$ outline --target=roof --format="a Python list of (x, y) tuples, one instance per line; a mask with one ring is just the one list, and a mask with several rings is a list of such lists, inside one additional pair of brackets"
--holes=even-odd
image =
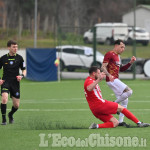
[[(136, 9), (141, 8), (148, 9), (146, 10), (150, 11), (150, 5), (138, 5), (136, 8)], [(125, 15), (134, 11), (134, 9), (131, 9), (131, 10), (123, 14)]]
[(138, 5), (137, 8), (146, 8), (146, 9), (150, 10), (150, 5)]
[(101, 26), (105, 26), (103, 27), (110, 26), (108, 27), (112, 26), (111, 27), (119, 26), (123, 26), (127, 27), (127, 24), (126, 23), (122, 23), (116, 22), (114, 23), (101, 23), (95, 24), (96, 27)]

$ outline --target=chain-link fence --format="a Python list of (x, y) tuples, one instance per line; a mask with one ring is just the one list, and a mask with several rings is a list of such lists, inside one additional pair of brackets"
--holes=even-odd
[[(114, 46), (113, 45), (115, 40), (120, 39), (121, 39), (125, 42), (126, 46), (126, 48), (125, 52), (121, 55), (122, 61), (121, 63), (124, 64), (128, 63), (133, 55), (134, 55), (141, 58), (137, 58), (136, 65), (137, 66), (133, 65), (126, 71), (125, 72), (133, 74), (135, 70), (136, 75), (137, 74), (142, 74), (144, 73), (143, 66), (144, 68), (145, 59), (145, 55), (141, 56), (141, 55), (140, 51), (141, 47), (147, 51), (147, 47), (149, 43), (149, 40), (144, 40), (137, 46), (138, 48), (138, 52), (136, 55), (136, 44), (134, 44), (134, 39), (133, 35), (129, 37), (129, 29), (127, 25), (125, 24), (120, 23), (115, 26), (113, 26), (110, 24), (102, 25), (100, 26), (96, 25), (96, 41), (94, 41), (93, 32), (93, 27), (74, 27), (60, 26), (58, 32), (58, 36), (57, 46), (62, 46), (67, 45), (71, 47), (67, 47), (70, 48), (74, 48), (72, 47), (71, 46), (81, 46), (84, 50), (84, 47), (91, 47), (94, 54), (94, 47), (98, 51), (103, 55), (110, 50), (112, 50)], [(77, 70), (75, 69), (76, 68), (83, 68), (85, 67), (81, 67), (75, 66), (75, 67), (74, 69), (67, 69), (71, 71), (73, 71)], [(77, 54), (80, 59), (82, 55)], [(96, 55), (96, 62), (99, 58)], [(72, 51), (74, 54), (75, 52), (76, 51)], [(73, 62), (73, 56), (72, 58), (71, 62), (72, 60)], [(94, 58), (91, 59), (94, 61)], [(96, 45), (93, 44), (96, 43)], [(80, 52), (76, 52), (77, 53), (79, 53)], [(76, 60), (77, 62), (77, 57)]]
[[(76, 51), (77, 52), (73, 51), (77, 56), (75, 59), (74, 63), (69, 66), (71, 68), (66, 67), (65, 63), (63, 64), (65, 69), (63, 70), (76, 71), (83, 71), (93, 64), (94, 58), (94, 52), (93, 48), (94, 48), (103, 55), (108, 51), (113, 49), (113, 44), (114, 40), (118, 39), (123, 39), (125, 42), (127, 46), (125, 52), (122, 54), (121, 59), (122, 58), (122, 63), (127, 63), (134, 54), (133, 51), (133, 38), (129, 37), (128, 27), (124, 26), (116, 26), (112, 28), (112, 26), (104, 25), (104, 24), (100, 26), (96, 25), (96, 41), (92, 40), (94, 39), (93, 35), (93, 27), (88, 26), (84, 27), (60, 26), (58, 28), (55, 26), (49, 30), (45, 31), (39, 30), (37, 32), (37, 48), (43, 47), (41, 48), (54, 47), (67, 45), (70, 46), (76, 46), (80, 47), (80, 50)], [(4, 30), (0, 29), (1, 44), (3, 44), (2, 40), (5, 40), (5, 48), (6, 46), (6, 42), (8, 39), (12, 39), (17, 40), (20, 48), (34, 47), (34, 29), (33, 25), (31, 26), (25, 30), (20, 30), (17, 26), (12, 29), (8, 28)], [(142, 43), (136, 47), (134, 47), (137, 51), (136, 56), (141, 58), (137, 59), (136, 66), (136, 72), (141, 75), (144, 71), (143, 72), (143, 67), (146, 58), (150, 58), (150, 54), (148, 50), (149, 45), (149, 41), (147, 40)], [(91, 51), (86, 49), (91, 48), (93, 52), (89, 55), (88, 55), (84, 58), (83, 59), (83, 55), (85, 55)], [(73, 55), (67, 53), (70, 61), (73, 61)], [(132, 73), (134, 68), (133, 66), (127, 70), (127, 72)], [(98, 57), (96, 52), (96, 58), (97, 64), (100, 60), (100, 57)], [(87, 58), (91, 58), (92, 62), (87, 60)], [(63, 56), (66, 60), (67, 59), (64, 55), (66, 54), (66, 51)], [(91, 63), (86, 66), (87, 62)], [(80, 61), (77, 59), (78, 58), (80, 58)], [(101, 65), (101, 63), (98, 64)], [(95, 43), (96, 45), (93, 44)], [(85, 51), (80, 51), (83, 50)]]

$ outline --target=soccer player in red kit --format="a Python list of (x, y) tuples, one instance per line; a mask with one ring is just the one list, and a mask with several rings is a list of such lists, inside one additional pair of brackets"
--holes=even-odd
[(132, 113), (122, 106), (115, 102), (108, 101), (103, 99), (100, 88), (98, 84), (105, 76), (105, 73), (99, 71), (101, 70), (95, 66), (92, 66), (89, 70), (89, 74), (90, 74), (86, 79), (84, 83), (84, 87), (85, 95), (86, 98), (90, 108), (94, 116), (104, 122), (105, 123), (100, 124), (92, 123), (90, 127), (89, 127), (90, 129), (103, 128), (110, 128), (117, 127), (119, 123), (118, 120), (111, 114), (115, 114), (118, 112), (119, 112), (123, 113), (126, 117), (134, 122), (139, 126), (137, 127), (146, 127), (150, 125), (150, 124), (146, 123), (141, 123)]
[[(120, 103), (121, 101), (121, 105), (127, 109), (128, 99), (132, 94), (132, 89), (127, 86), (126, 84), (119, 80), (119, 71), (121, 71), (121, 72), (126, 70), (133, 64), (136, 59), (134, 56), (132, 57), (130, 62), (122, 67), (120, 59), (120, 54), (122, 54), (123, 53), (125, 49), (125, 45), (123, 41), (121, 40), (116, 40), (115, 43), (114, 49), (106, 53), (103, 61), (102, 68), (101, 67), (102, 71), (106, 74), (106, 82), (111, 89), (112, 89), (116, 96), (116, 100), (115, 101), (116, 103)], [(125, 126), (126, 124), (127, 123), (123, 122), (124, 116), (122, 113), (120, 113), (119, 118), (119, 125), (121, 126)]]

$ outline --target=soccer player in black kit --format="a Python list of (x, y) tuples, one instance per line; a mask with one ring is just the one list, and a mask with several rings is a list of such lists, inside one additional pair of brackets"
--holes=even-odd
[[(13, 105), (11, 110), (8, 114), (9, 122), (11, 124), (14, 122), (13, 115), (18, 109), (19, 108), (20, 100), (20, 82), (23, 77), (26, 76), (26, 70), (24, 61), (21, 55), (17, 54), (18, 46), (18, 45), (15, 41), (9, 40), (7, 43), (7, 45), (9, 52), (8, 54), (4, 55), (0, 58), (0, 70), (3, 66), (3, 76), (1, 80), (0, 78), (1, 92), (1, 106), (2, 120), (2, 124), (0, 125), (5, 125), (7, 124), (6, 117), (6, 112), (8, 99), (8, 95), (10, 92), (10, 98), (11, 96)], [(19, 72), (20, 68), (22, 70), (22, 74), (20, 76)]]

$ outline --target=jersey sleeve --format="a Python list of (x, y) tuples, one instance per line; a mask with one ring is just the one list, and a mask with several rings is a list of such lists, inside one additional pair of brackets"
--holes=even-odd
[(26, 69), (24, 60), (22, 56), (21, 57), (20, 66), (21, 70), (25, 70)]
[(120, 71), (122, 72), (127, 70), (131, 65), (130, 63), (129, 63), (125, 65), (120, 67)]
[(87, 87), (94, 82), (92, 81), (94, 80), (87, 80), (85, 86), (85, 87), (87, 91)]
[(104, 58), (103, 63), (109, 63), (109, 62), (111, 58), (111, 56), (109, 52), (105, 54)]

